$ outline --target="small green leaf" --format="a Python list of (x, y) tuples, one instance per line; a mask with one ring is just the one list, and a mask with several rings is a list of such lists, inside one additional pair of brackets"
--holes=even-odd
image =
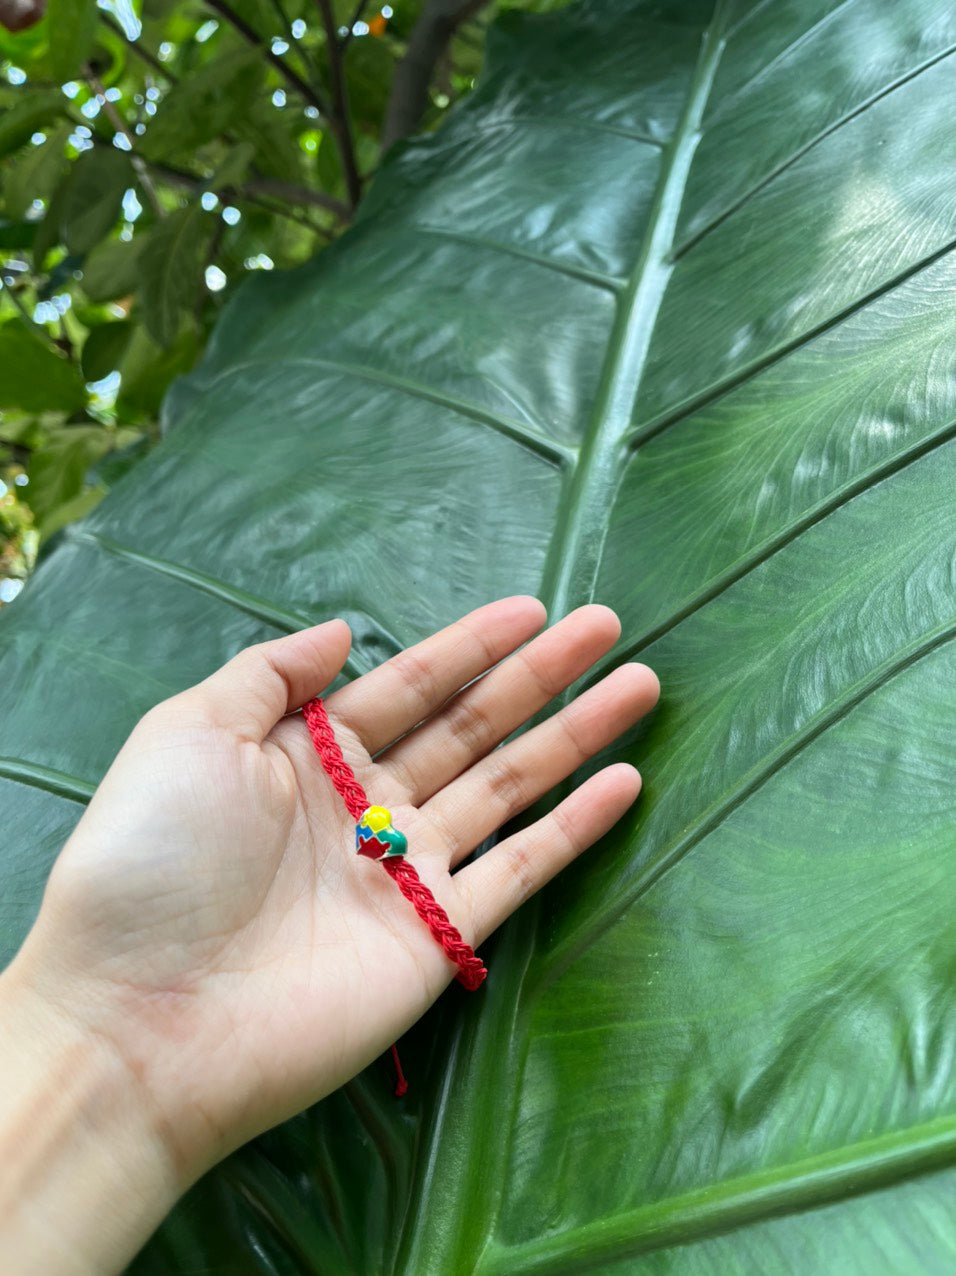
[(114, 148), (96, 148), (80, 156), (74, 164), (64, 190), (59, 221), (59, 232), (63, 242), (71, 253), (81, 255), (89, 251), (107, 235), (118, 219), (124, 193), (134, 182), (135, 178), (129, 156)]
[(159, 346), (142, 325), (136, 325), (120, 368), (122, 381), (116, 409), (127, 419), (135, 419), (143, 415), (156, 415), (166, 391), (174, 378), (189, 371), (198, 356), (200, 345), (197, 332), (191, 327), (185, 326), (167, 349)]
[(91, 53), (96, 33), (97, 11), (95, 0), (48, 0), (49, 38), (49, 60), (54, 77), (61, 82), (82, 74)]
[(241, 49), (222, 56), (177, 83), (159, 105), (158, 113), (149, 125), (140, 145), (141, 153), (150, 160), (161, 161), (177, 155), (189, 154), (227, 129), (234, 129), (256, 100), (261, 88), (264, 71), (261, 59), (249, 49)]
[[(100, 483), (83, 489), (73, 497), (54, 507), (39, 524), (42, 536), (47, 539), (64, 526), (82, 518), (98, 505), (107, 492), (107, 488)], [(94, 464), (97, 458), (94, 454), (90, 459)]]
[(344, 195), (345, 187), (339, 154), (334, 140), (328, 131), (320, 135), (316, 159), (317, 174), (322, 190), (332, 195)]
[(138, 462), (147, 454), (150, 448), (150, 439), (148, 434), (138, 430), (121, 430), (116, 433), (113, 448), (90, 467), (87, 476), (89, 482), (110, 487), (136, 466)]
[(201, 284), (206, 247), (211, 230), (210, 219), (197, 205), (175, 212), (154, 228), (140, 258), (141, 277), (140, 296), (145, 326), (160, 345), (167, 346), (173, 342), (179, 329), (181, 316), (194, 305)]
[(56, 127), (42, 144), (24, 149), (6, 168), (3, 179), (4, 209), (11, 218), (21, 218), (30, 207), (33, 201), (39, 199), (48, 201), (69, 163), (64, 151), (67, 139), (71, 131), (71, 125), (63, 124)]
[(249, 142), (241, 142), (230, 149), (221, 165), (217, 168), (213, 176), (208, 183), (209, 189), (216, 191), (229, 187), (239, 186), (244, 179), (248, 168), (255, 154), (255, 146)]
[(107, 302), (133, 293), (140, 282), (139, 256), (148, 241), (149, 232), (137, 234), (132, 240), (109, 239), (98, 244), (87, 257), (82, 268), (82, 289), (91, 302)]
[[(49, 535), (58, 527), (88, 511), (100, 496), (91, 501), (84, 489), (87, 472), (91, 465), (111, 449), (112, 433), (103, 426), (60, 427), (50, 433), (44, 445), (33, 453), (29, 467), (29, 503), (43, 535)], [(88, 498), (77, 504), (77, 498)]]
[(65, 99), (59, 90), (26, 91), (24, 99), (15, 106), (5, 109), (0, 117), (0, 157), (4, 156), (26, 143), (34, 133), (49, 121), (62, 113), (65, 106)]
[(34, 244), (37, 233), (37, 223), (22, 221), (10, 221), (0, 216), (0, 248), (7, 249), (29, 249)]
[(49, 252), (61, 242), (60, 223), (65, 198), (72, 173), (70, 168), (62, 177), (50, 196), (46, 213), (43, 219), (35, 228), (31, 250), (36, 272), (42, 272), (45, 260)]
[(350, 102), (353, 106), (355, 125), (373, 128), (377, 134), (382, 126), (395, 66), (395, 59), (388, 47), (377, 39), (354, 40), (350, 46), (346, 67)]
[[(91, 60), (103, 85), (106, 89), (122, 84), (127, 91), (132, 92), (141, 85), (142, 62), (136, 55), (131, 53), (131, 47), (119, 32), (101, 22), (97, 28), (94, 47)], [(152, 8), (150, 4), (143, 8)], [(115, 6), (119, 10), (119, 2)]]
[(53, 411), (73, 412), (86, 403), (86, 391), (77, 369), (64, 357), (58, 354), (17, 319), (0, 326), (0, 408), (18, 408), (30, 412)]
[(32, 451), (41, 445), (45, 437), (45, 433), (42, 421), (33, 415), (20, 412), (5, 412), (0, 415), (0, 440), (6, 443), (18, 444)]
[(167, 347), (179, 333), (182, 317), (194, 308), (199, 290), (203, 285), (203, 272), (213, 219), (196, 205), (174, 213), (152, 231), (150, 238), (139, 259), (141, 283), (139, 293), (145, 325), (155, 340)]
[(98, 381), (118, 369), (130, 339), (134, 324), (127, 320), (103, 324), (91, 330), (84, 344), (81, 357), (81, 368), (85, 380), (91, 382)]
[(235, 130), (238, 135), (253, 145), (256, 165), (263, 176), (286, 181), (297, 182), (303, 179), (304, 157), (299, 145), (296, 131), (290, 130), (289, 123), (265, 101), (256, 103), (246, 118), (237, 123)]

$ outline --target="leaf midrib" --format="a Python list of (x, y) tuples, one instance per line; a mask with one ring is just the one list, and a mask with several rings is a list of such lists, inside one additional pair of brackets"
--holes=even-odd
[(621, 464), (658, 314), (673, 270), (672, 249), (693, 157), (701, 137), (700, 124), (724, 44), (719, 36), (724, 2), (718, 0), (712, 21), (703, 37), (701, 51), (682, 115), (665, 159), (640, 256), (620, 296), (605, 365), (597, 390), (595, 405), (576, 465), (572, 468), (556, 518), (557, 525), (545, 569), (542, 594), (552, 620), (592, 598), (607, 524), (606, 511), (624, 469)]
[[(395, 1254), (395, 1270), (421, 1272), (455, 1270), (455, 1262), (468, 1252), (477, 1268), (500, 1209), (518, 1091), (517, 1028), (523, 1022), (522, 987), (535, 947), (539, 904), (533, 900), (523, 911), (521, 926), (505, 928), (506, 943), (498, 949), (499, 981), (494, 1002), (485, 1007), (478, 1026), (475, 1014), (461, 1016), (452, 1047), (439, 1109), (419, 1159), (420, 1170), (412, 1184), (411, 1204)], [(674, 264), (670, 261), (677, 223), (704, 112), (722, 50), (723, 0), (717, 0), (712, 20), (704, 35), (683, 111), (665, 158), (640, 257), (617, 301), (618, 310), (591, 418), (577, 461), (567, 472), (540, 591), (552, 622), (592, 596), (604, 538), (604, 515), (622, 471), (622, 458), (656, 320)], [(469, 1073), (481, 1088), (500, 1095), (511, 1090), (512, 1106), (506, 1136), (495, 1141), (493, 1166), (487, 1156), (463, 1158), (460, 1150), (478, 1148), (485, 1128), (477, 1104), (466, 1107), (471, 1136), (457, 1137), (462, 1126), (448, 1130), (448, 1103), (478, 1090), (469, 1084)], [(517, 948), (506, 960), (502, 947)]]

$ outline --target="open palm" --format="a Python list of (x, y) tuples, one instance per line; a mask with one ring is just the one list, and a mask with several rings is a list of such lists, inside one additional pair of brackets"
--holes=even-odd
[[(36, 964), (63, 1005), (101, 1027), (140, 1076), (174, 1133), (176, 1155), (190, 1177), (241, 1142), (331, 1091), (381, 1052), (422, 1014), (456, 971), (382, 868), (354, 854), (354, 824), (323, 770), (298, 708), (332, 682), (347, 657), (350, 637), (346, 623), (335, 621), (245, 650), (202, 682), (156, 706), (139, 723), (113, 763), (56, 864), (30, 947), (57, 947)], [(626, 663), (540, 725), (496, 747), (609, 650), (621, 631), (613, 611), (584, 606), (522, 647), (545, 622), (544, 608), (533, 598), (515, 597), (487, 605), (325, 698), (339, 744), (372, 802), (389, 807), (420, 875), (466, 939), (476, 946), (532, 893), (613, 825), (639, 793), (640, 776), (627, 764), (612, 765), (590, 778), (547, 815), (455, 873), (473, 848), (621, 734), (657, 701), (657, 681), (647, 667)]]

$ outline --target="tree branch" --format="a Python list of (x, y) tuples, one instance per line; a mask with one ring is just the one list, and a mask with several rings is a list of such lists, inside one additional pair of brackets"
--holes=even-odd
[[(317, 207), (334, 214), (341, 220), (347, 220), (348, 210), (344, 204), (332, 198), (306, 188), (265, 178), (256, 178), (241, 185), (227, 188), (234, 198), (252, 203), (278, 215), (284, 216), (330, 239), (329, 231), (283, 207), (260, 197), (272, 195), (295, 204)], [(159, 162), (149, 162), (149, 167), (160, 176), (174, 185), (194, 191), (208, 187), (208, 180), (202, 176)]]
[(35, 321), (22, 300), (19, 296), (15, 285), (8, 284), (4, 281), (0, 281), (0, 297), (6, 294), (19, 312), (28, 327), (43, 338), (48, 344), (52, 344), (47, 329)]
[(272, 195), (296, 204), (318, 207), (330, 212), (343, 221), (348, 221), (350, 211), (347, 205), (331, 196), (308, 188), (267, 178), (256, 177), (245, 182), (239, 191), (257, 194)]
[(293, 69), (271, 50), (269, 46), (241, 16), (224, 0), (205, 0), (206, 5), (215, 11), (229, 23), (276, 68), (290, 86), (310, 104), (331, 120), (331, 113), (327, 104), (317, 90), (300, 76)]
[(282, 26), (286, 40), (289, 44), (291, 48), (297, 48), (296, 40), (293, 34), (290, 20), (282, 5), (281, 0), (271, 0), (271, 3)]
[(326, 36), (333, 109), (329, 121), (339, 152), (350, 206), (353, 211), (361, 198), (361, 181), (357, 166), (350, 118), (347, 87), (342, 56), (343, 48), (339, 40), (331, 0), (317, 0)]
[(120, 38), (121, 38), (136, 55), (165, 79), (173, 84), (177, 82), (176, 78), (168, 68), (143, 45), (138, 41), (127, 36), (121, 25), (108, 12), (97, 9), (97, 17)]
[[(290, 213), (271, 204), (267, 205), (259, 196), (274, 196), (302, 206), (315, 207), (331, 213), (344, 223), (348, 220), (349, 210), (345, 204), (323, 193), (293, 184), (256, 176), (241, 185), (226, 187), (237, 199), (246, 199), (277, 213), (301, 221)], [(142, 160), (151, 171), (168, 183), (193, 192), (208, 189), (210, 178), (178, 168), (163, 162)], [(93, 142), (104, 147), (112, 144), (94, 133)], [(310, 222), (303, 222), (323, 235), (328, 232)]]
[(312, 65), (303, 48), (297, 41), (292, 29), (292, 24), (280, 0), (271, 0), (272, 6), (282, 26), (285, 38), (291, 49), (294, 49), (298, 57), (300, 64), (304, 69), (306, 75), (312, 75), (316, 69)]
[(383, 131), (382, 150), (386, 150), (396, 141), (412, 132), (419, 124), (428, 105), (428, 91), (438, 60), (460, 24), (472, 18), (489, 0), (428, 0), (411, 34), (405, 54), (396, 68)]
[(101, 81), (88, 63), (86, 70), (86, 77), (88, 85), (93, 91), (105, 114), (115, 129), (126, 138), (130, 148), (130, 159), (138, 180), (158, 219), (164, 219), (165, 213), (149, 174), (144, 160), (135, 150), (135, 140), (126, 122), (106, 95), (106, 91)]
[(356, 23), (360, 20), (369, 0), (359, 0), (351, 17), (348, 21), (346, 34), (341, 38), (340, 47), (344, 53), (353, 37), (353, 29)]
[(281, 216), (298, 224), (328, 241), (334, 238), (333, 234), (326, 228), (318, 225), (308, 218), (280, 205), (274, 204), (268, 200), (253, 196), (241, 191), (237, 191), (236, 196), (277, 216)]

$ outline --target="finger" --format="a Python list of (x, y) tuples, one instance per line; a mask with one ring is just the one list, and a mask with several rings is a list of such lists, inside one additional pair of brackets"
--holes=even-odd
[(609, 831), (636, 799), (641, 787), (641, 777), (634, 767), (619, 762), (593, 775), (544, 817), (508, 838), (455, 875), (453, 881), (464, 896), (476, 932), (476, 947), (525, 901), (582, 852)]
[(620, 636), (621, 624), (611, 608), (590, 604), (576, 610), (450, 700), (441, 711), (380, 756), (376, 761), (396, 777), (408, 794), (408, 800), (419, 806), (486, 754), (592, 666), (595, 661), (608, 652)]
[(629, 663), (621, 666), (545, 722), (487, 756), (420, 808), (420, 814), (428, 821), (429, 841), (443, 846), (453, 866), (493, 832), (554, 787), (624, 732), (656, 703), (659, 688), (655, 675), (646, 666)]
[(529, 596), (515, 596), (489, 603), (401, 653), (327, 698), (329, 716), (353, 730), (371, 755), (378, 752), (440, 708), (450, 696), (523, 643), (545, 623), (547, 613), (539, 600)]
[(323, 691), (341, 670), (350, 649), (351, 635), (347, 622), (338, 618), (286, 636), (247, 647), (201, 682), (171, 698), (182, 707), (194, 706), (204, 718), (243, 737), (261, 742), (280, 719)]

